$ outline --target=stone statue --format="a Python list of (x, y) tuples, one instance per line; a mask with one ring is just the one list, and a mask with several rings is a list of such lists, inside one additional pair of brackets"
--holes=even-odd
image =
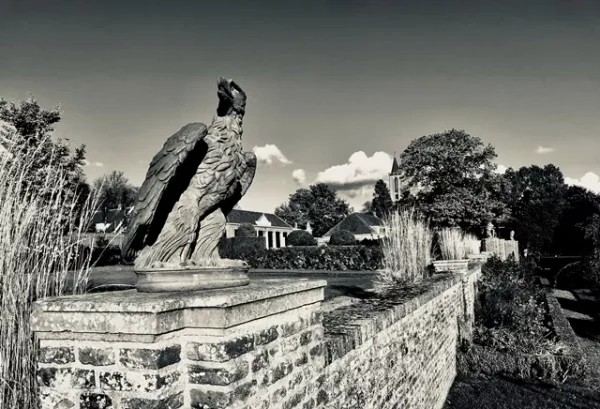
[(236, 82), (221, 77), (218, 81), (218, 108), (209, 128), (201, 123), (189, 123), (169, 138), (151, 162), (144, 182), (139, 191), (123, 248), (123, 254), (130, 256), (136, 255), (135, 270), (152, 269), (180, 269), (192, 266), (205, 267), (244, 266), (242, 261), (220, 259), (218, 252), (218, 243), (225, 230), (226, 216), (247, 191), (253, 180), (256, 168), (256, 158), (254, 153), (242, 151), (242, 120), (245, 113), (246, 95)]
[(486, 238), (491, 238), (495, 237), (494, 226), (492, 222), (490, 222), (487, 224), (486, 231)]
[(510, 235), (510, 240), (514, 241), (515, 240), (514, 237), (515, 233), (514, 230), (511, 230)]

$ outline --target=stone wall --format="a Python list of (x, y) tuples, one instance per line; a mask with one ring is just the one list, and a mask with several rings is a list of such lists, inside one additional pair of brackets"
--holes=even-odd
[[(277, 409), (350, 408), (441, 408), (456, 374), (457, 345), (461, 337), (469, 337), (473, 319), (474, 291), (479, 269), (476, 265), (466, 274), (442, 275), (420, 287), (394, 297), (357, 300), (340, 306), (321, 304), (323, 284), (270, 284), (273, 280), (255, 281), (251, 298), (240, 290), (221, 294), (232, 301), (215, 298), (214, 305), (220, 308), (240, 308), (234, 313), (230, 311), (221, 317), (232, 316), (228, 324), (202, 328), (192, 317), (196, 308), (207, 308), (211, 303), (164, 303), (154, 305), (133, 292), (126, 292), (132, 299), (124, 303), (104, 299), (102, 306), (88, 295), (76, 299), (69, 297), (39, 306), (33, 323), (41, 339), (39, 375), (43, 408), (203, 408)], [(127, 312), (142, 310), (146, 315), (131, 318), (127, 328), (136, 327), (123, 335), (114, 324), (102, 323), (101, 313)], [(264, 294), (256, 294), (256, 289), (271, 286)], [(259, 311), (266, 302), (271, 312)], [(70, 317), (63, 320), (60, 311)]]
[(519, 261), (519, 242), (515, 240), (506, 240), (497, 238), (488, 238), (483, 240), (483, 245), (484, 251), (495, 255), (502, 260), (506, 260), (512, 253), (514, 256), (516, 261)]

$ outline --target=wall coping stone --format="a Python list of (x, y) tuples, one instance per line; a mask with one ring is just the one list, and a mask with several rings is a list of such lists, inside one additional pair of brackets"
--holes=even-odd
[(462, 282), (473, 274), (480, 273), (483, 262), (471, 262), (467, 273), (438, 273), (419, 284), (407, 289), (399, 290), (397, 294), (387, 298), (375, 297), (367, 299), (326, 312), (323, 316), (323, 322), (325, 338), (325, 365), (327, 366), (337, 359), (363, 344), (380, 332), (389, 327), (452, 287)]
[(218, 330), (223, 330), (265, 317), (307, 305), (321, 302), (324, 298), (324, 288), (327, 284), (326, 280), (290, 279), (253, 279), (249, 285), (235, 288), (175, 293), (140, 293), (134, 290), (56, 297), (40, 300), (34, 304), (31, 324), (40, 339), (56, 339), (59, 333), (84, 334), (89, 339), (89, 334), (95, 334), (103, 340), (108, 335), (118, 335), (122, 340), (124, 335), (147, 335), (156, 336), (187, 328), (205, 330), (205, 335), (222, 335)]

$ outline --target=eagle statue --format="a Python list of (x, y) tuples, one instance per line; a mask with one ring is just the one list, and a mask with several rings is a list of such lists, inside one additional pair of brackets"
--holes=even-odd
[(247, 191), (253, 180), (256, 169), (256, 156), (250, 152), (244, 152), (242, 146), (242, 123), (245, 112), (246, 93), (232, 80), (221, 77), (218, 81), (218, 104), (217, 111), (209, 127), (201, 123), (190, 123), (171, 136), (152, 160), (136, 200), (123, 246), (123, 254), (130, 257), (135, 256), (135, 269), (173, 269), (197, 266), (235, 266), (244, 265), (242, 261), (221, 259), (218, 252), (218, 243), (225, 230), (226, 218), (228, 214)]

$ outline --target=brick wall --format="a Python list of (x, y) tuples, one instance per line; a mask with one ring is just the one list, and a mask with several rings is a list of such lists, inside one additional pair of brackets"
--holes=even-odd
[(473, 314), (474, 289), (479, 269), (473, 267), (468, 274), (441, 275), (435, 280), (400, 297), (358, 300), (348, 305), (333, 309), (313, 304), (245, 324), (223, 337), (200, 336), (192, 330), (184, 329), (149, 339), (121, 341), (118, 336), (93, 342), (71, 339), (42, 340), (38, 375), (42, 408), (165, 408), (311, 409), (316, 408), (441, 408), (456, 374), (456, 353), (460, 336), (469, 337)]

